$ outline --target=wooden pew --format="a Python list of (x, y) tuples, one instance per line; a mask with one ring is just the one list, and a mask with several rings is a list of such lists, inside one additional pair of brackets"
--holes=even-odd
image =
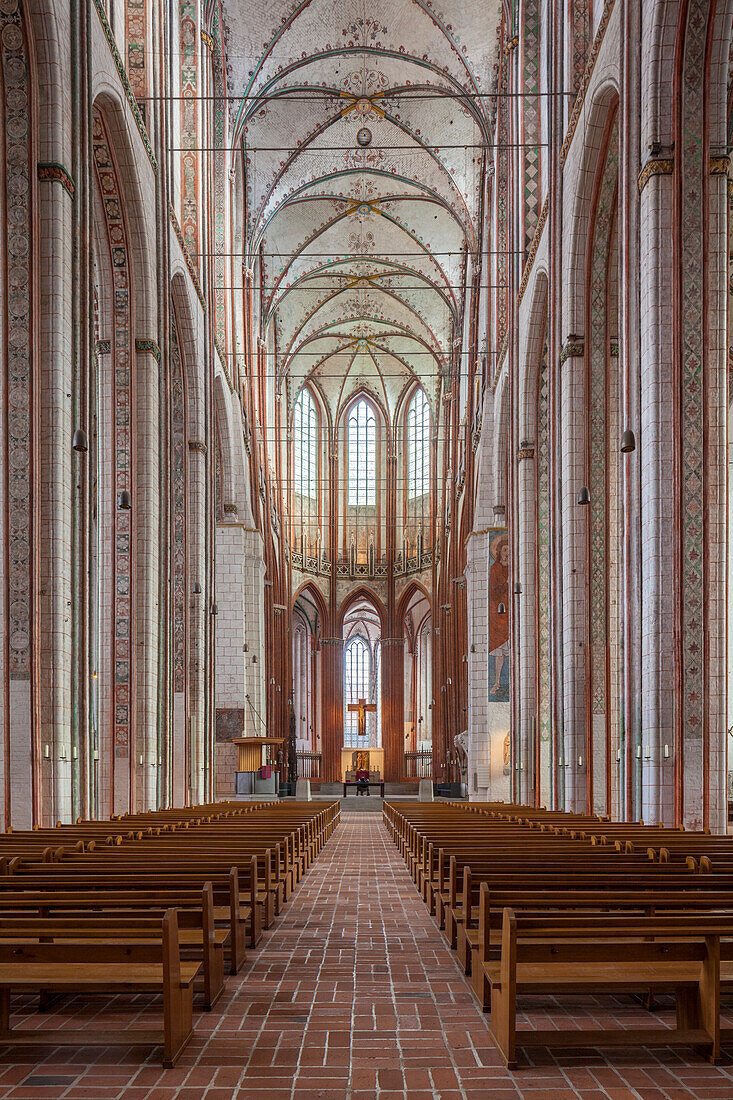
[[(10, 942), (0, 942), (0, 1042), (11, 1046), (48, 1044), (86, 1046), (94, 1043), (130, 1045), (163, 1045), (163, 1066), (167, 1068), (175, 1065), (193, 1034), (192, 1010), (194, 982), (202, 965), (196, 962), (180, 962), (177, 911), (170, 909), (162, 918), (160, 936), (151, 940), (149, 929), (126, 929), (123, 939), (101, 940), (94, 934), (87, 940), (80, 925), (72, 942), (60, 936), (51, 942), (38, 942), (31, 937), (24, 939), (21, 933)], [(13, 1030), (10, 1024), (12, 992), (59, 992), (64, 994), (153, 992), (162, 995), (164, 1024), (161, 1032), (136, 1029), (29, 1029)]]
[[(45, 904), (38, 905), (36, 913), (20, 910), (0, 912), (0, 943), (11, 943), (19, 934), (25, 938), (38, 937), (39, 941), (72, 940), (82, 936), (88, 942), (98, 934), (101, 939), (119, 938), (123, 943), (128, 933), (160, 937), (165, 908), (127, 908), (120, 897), (104, 908), (98, 905), (88, 906), (83, 898), (78, 899), (76, 907), (56, 905), (52, 895), (47, 895)], [(206, 1012), (212, 1009), (224, 990), (224, 949), (230, 942), (229, 930), (215, 928), (212, 884), (207, 883), (202, 890), (199, 907), (177, 908), (179, 946), (181, 959), (201, 961), (203, 982), (203, 1007)], [(40, 916), (40, 909), (53, 914), (59, 911), (61, 915)]]
[[(645, 921), (634, 918), (612, 925), (603, 915), (561, 932), (552, 918), (517, 917), (509, 907), (503, 913), (501, 957), (486, 968), (491, 997), (491, 1031), (508, 1068), (516, 1068), (518, 1047), (694, 1046), (714, 1062), (720, 1052), (719, 968), (721, 927), (733, 932), (733, 923), (710, 920)], [(549, 1028), (516, 1030), (516, 1000), (519, 993), (549, 994), (554, 997), (580, 993), (645, 993), (650, 989), (675, 995), (677, 1006), (677, 1028), (664, 1027), (623, 1029)]]

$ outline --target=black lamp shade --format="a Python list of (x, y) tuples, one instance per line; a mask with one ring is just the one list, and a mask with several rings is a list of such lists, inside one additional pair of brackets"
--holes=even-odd
[(580, 505), (586, 505), (590, 504), (591, 497), (590, 496), (590, 492), (587, 486), (582, 486), (579, 492), (578, 497), (577, 503)]
[(633, 452), (636, 448), (636, 444), (634, 432), (628, 428), (623, 432), (620, 449), (622, 453), (628, 453)]
[(194, 595), (198, 595), (202, 593), (202, 589), (200, 583), (197, 582), (193, 584), (192, 592)]
[(500, 614), (506, 614), (506, 607), (504, 603), (500, 602), (498, 605), (497, 609), (497, 613)]
[(77, 428), (74, 432), (72, 446), (74, 451), (81, 453), (88, 453), (88, 441), (86, 433), (83, 429)]
[(122, 510), (130, 510), (132, 506), (131, 496), (129, 490), (124, 490), (118, 494), (118, 508)]

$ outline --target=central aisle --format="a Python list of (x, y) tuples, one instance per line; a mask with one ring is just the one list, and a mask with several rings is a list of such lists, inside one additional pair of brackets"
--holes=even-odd
[[(247, 1017), (264, 1016), (254, 1062), (264, 1070), (260, 1086), (272, 1091), (274, 1067), (297, 1071), (294, 1096), (323, 1096), (332, 1100), (391, 1100), (408, 1090), (408, 1097), (485, 1098), (487, 1089), (510, 1089), (504, 1096), (518, 1096), (469, 990), (382, 823), (381, 815), (342, 813), (339, 827), (285, 908), (281, 919), (259, 950), (257, 960), (235, 1003), (252, 998)], [(259, 1096), (251, 1067), (247, 1074), (247, 1096)]]

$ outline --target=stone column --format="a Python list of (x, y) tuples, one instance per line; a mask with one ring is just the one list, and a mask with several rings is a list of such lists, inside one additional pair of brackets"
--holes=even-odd
[(519, 447), (516, 482), (517, 506), (515, 514), (518, 530), (518, 562), (513, 575), (521, 591), (510, 594), (514, 619), (519, 629), (519, 667), (516, 673), (521, 704), (518, 744), (518, 764), (517, 791), (521, 802), (534, 804), (536, 791), (537, 747), (538, 742), (536, 684), (536, 510), (535, 447), (532, 441), (522, 440)]
[(576, 812), (586, 812), (587, 787), (586, 686), (587, 681), (588, 609), (588, 528), (590, 521), (589, 508), (578, 504), (578, 492), (588, 481), (585, 448), (585, 393), (584, 342), (582, 337), (571, 333), (567, 338), (560, 356), (560, 423), (562, 436), (560, 521), (562, 526), (562, 544), (561, 565), (563, 575), (562, 626), (563, 655), (562, 684), (564, 725), (561, 749), (559, 753), (564, 780), (564, 809)]
[(139, 812), (156, 807), (157, 798), (156, 770), (158, 753), (157, 738), (159, 715), (159, 633), (160, 611), (157, 582), (161, 567), (159, 540), (159, 495), (160, 437), (158, 373), (160, 365), (160, 350), (153, 340), (136, 339), (135, 479), (132, 503), (136, 597), (134, 605), (134, 663), (136, 680), (135, 737), (131, 750), (131, 811)]
[[(35, 744), (18, 749), (16, 767), (25, 770), (35, 766), (37, 776), (35, 782), (42, 803), (35, 806), (35, 819), (40, 825), (43, 808), (52, 820), (72, 821), (74, 808), (70, 769), (85, 777), (78, 785), (77, 811), (87, 811), (89, 788), (86, 769), (89, 762), (88, 715), (85, 730), (78, 730), (76, 763), (72, 759), (72, 619), (76, 642), (80, 647), (78, 665), (83, 682), (77, 684), (78, 697), (88, 701), (86, 602), (76, 591), (76, 604), (72, 609), (72, 503), (74, 499), (81, 531), (87, 494), (88, 454), (72, 452), (73, 430), (79, 425), (89, 434), (87, 411), (82, 400), (74, 402), (78, 423), (72, 423), (72, 409), (67, 395), (74, 392), (72, 377), (71, 280), (73, 203), (70, 180), (64, 172), (49, 173), (39, 188), (41, 284), (43, 305), (39, 319), (42, 357), (41, 424), (40, 458), (43, 471), (40, 543), (40, 667), (43, 689), (40, 694), (41, 729)], [(13, 828), (30, 828), (33, 805), (31, 775), (21, 777), (13, 771)], [(53, 761), (63, 747), (67, 759), (54, 768)], [(46, 761), (43, 745), (48, 744), (54, 757)], [(53, 768), (53, 792), (48, 780)], [(31, 724), (25, 723), (30, 738)]]

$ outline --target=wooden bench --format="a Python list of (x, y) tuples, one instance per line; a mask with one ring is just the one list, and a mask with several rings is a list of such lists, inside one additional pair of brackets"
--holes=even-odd
[[(185, 885), (157, 880), (146, 883), (127, 876), (111, 881), (108, 877), (99, 881), (85, 876), (75, 877), (65, 876), (57, 883), (46, 878), (37, 883), (25, 883), (26, 889), (19, 889), (15, 880), (0, 880), (0, 916), (33, 915), (45, 916), (58, 915), (78, 911), (130, 913), (132, 921), (136, 913), (175, 907), (183, 914), (189, 911), (200, 912), (202, 904), (202, 885)], [(230, 973), (234, 974), (240, 971), (246, 959), (247, 932), (252, 920), (250, 908), (240, 906), (237, 873), (234, 867), (225, 882), (213, 880), (212, 885), (214, 927), (229, 953)], [(183, 930), (195, 918), (182, 917)]]
[[(100, 940), (94, 928), (88, 939), (80, 925), (73, 941), (60, 937), (50, 942), (38, 942), (32, 938), (24, 939), (21, 932), (9, 942), (0, 941), (0, 1042), (11, 1046), (49, 1044), (53, 1046), (69, 1044), (87, 1046), (97, 1042), (104, 1045), (163, 1045), (163, 1066), (167, 1068), (175, 1065), (193, 1034), (192, 1010), (194, 982), (202, 965), (196, 962), (182, 962), (180, 958), (177, 912), (169, 909), (162, 918), (159, 937), (150, 939), (150, 929), (128, 929), (120, 939)], [(135, 1029), (10, 1029), (11, 993), (29, 991), (83, 994), (94, 993), (114, 994), (152, 992), (163, 997), (163, 1030), (157, 1031)], [(6, 923), (5, 934), (10, 934)]]
[[(542, 920), (516, 916), (512, 909), (504, 909), (500, 959), (485, 966), (491, 997), (491, 1031), (508, 1068), (516, 1068), (518, 1047), (694, 1046), (713, 1062), (720, 1054), (720, 1008), (719, 1004), (720, 930), (718, 922), (637, 920), (630, 918), (614, 925), (602, 916), (559, 930), (552, 918)], [(649, 989), (675, 995), (677, 1008), (676, 1028), (545, 1028), (516, 1030), (517, 995), (523, 993), (548, 994), (554, 997), (577, 993), (611, 994), (646, 993)]]
[[(78, 899), (76, 909), (60, 907), (61, 915), (43, 916), (34, 914), (0, 913), (0, 943), (11, 943), (20, 934), (24, 939), (35, 938), (39, 941), (72, 940), (82, 936), (86, 942), (98, 935), (104, 940), (117, 939), (124, 943), (128, 935), (160, 937), (163, 917), (166, 910), (159, 908), (126, 908), (117, 900), (107, 909), (85, 906), (82, 899)], [(229, 930), (215, 928), (212, 884), (207, 883), (202, 892), (199, 906), (177, 910), (179, 948), (181, 960), (194, 959), (202, 964), (203, 989), (203, 1009), (209, 1012), (224, 991), (224, 949), (230, 938)], [(55, 909), (50, 896), (47, 905), (38, 907), (47, 911)]]

